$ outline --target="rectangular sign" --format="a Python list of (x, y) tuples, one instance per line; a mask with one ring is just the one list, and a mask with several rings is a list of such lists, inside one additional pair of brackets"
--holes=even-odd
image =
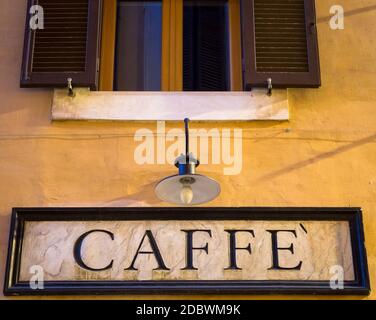
[(152, 294), (177, 293), (181, 294), (204, 293), (222, 294), (229, 293), (261, 293), (280, 294), (284, 293), (325, 294), (368, 294), (370, 290), (363, 231), (361, 210), (354, 208), (60, 208), (14, 209), (12, 220), (4, 294), (9, 295), (101, 294)]

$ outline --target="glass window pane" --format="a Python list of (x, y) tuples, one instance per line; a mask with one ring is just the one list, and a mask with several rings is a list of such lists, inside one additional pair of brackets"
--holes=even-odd
[(184, 3), (184, 25), (183, 50), (184, 54), (183, 61), (183, 86), (185, 91), (226, 91), (230, 90), (229, 71), (229, 53), (228, 10), (227, 1), (223, 0), (186, 1)]
[(162, 38), (162, 1), (118, 1), (117, 28), (116, 64), (115, 71), (115, 90), (122, 91), (161, 91), (161, 72)]

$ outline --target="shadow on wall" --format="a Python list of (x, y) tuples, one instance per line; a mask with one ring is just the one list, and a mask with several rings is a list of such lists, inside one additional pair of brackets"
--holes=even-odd
[(129, 207), (133, 206), (140, 207), (147, 207), (157, 205), (162, 203), (156, 196), (154, 192), (154, 188), (157, 182), (152, 183), (148, 184), (141, 187), (139, 192), (122, 197), (113, 199), (107, 202), (101, 204), (100, 206), (105, 207)]
[(328, 159), (337, 155), (362, 146), (369, 143), (373, 143), (376, 139), (376, 134), (372, 135), (364, 138), (350, 143), (344, 146), (339, 147), (331, 151), (325, 152), (320, 154), (316, 156), (300, 162), (295, 163), (279, 170), (270, 173), (263, 176), (256, 181), (257, 183), (261, 183), (266, 180), (270, 180), (278, 177), (282, 175), (285, 175), (291, 172), (323, 160)]

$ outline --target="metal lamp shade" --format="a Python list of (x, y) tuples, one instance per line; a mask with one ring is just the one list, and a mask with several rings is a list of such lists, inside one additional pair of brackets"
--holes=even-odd
[[(156, 187), (155, 190), (157, 196), (160, 200), (180, 205), (187, 205), (185, 206), (197, 205), (209, 202), (213, 200), (220, 194), (221, 190), (220, 185), (214, 180), (210, 178), (203, 175), (195, 174), (187, 175), (176, 175), (168, 177), (159, 182)], [(181, 192), (184, 185), (181, 181), (184, 179), (193, 179), (195, 183), (189, 184), (193, 192), (193, 197), (191, 202), (187, 204), (181, 200)]]

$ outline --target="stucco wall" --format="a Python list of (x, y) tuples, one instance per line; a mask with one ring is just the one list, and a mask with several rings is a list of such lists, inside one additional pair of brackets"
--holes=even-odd
[[(376, 111), (375, 91), (376, 69), (376, 6), (374, 0), (318, 0), (317, 5), (322, 76), (322, 88), (313, 90), (298, 89), (289, 91), (291, 118), (290, 122), (210, 123), (193, 124), (198, 128), (243, 128), (243, 172), (237, 176), (222, 176), (222, 166), (204, 166), (200, 171), (215, 177), (222, 184), (223, 194), (209, 206), (359, 206), (363, 209), (371, 283), (376, 287)], [(140, 128), (156, 129), (156, 123), (126, 123), (50, 122), (50, 111), (52, 95), (51, 90), (19, 89), (19, 82), (26, 0), (0, 1), (0, 264), (0, 284), (2, 288), (11, 208), (26, 206), (162, 206), (154, 196), (152, 187), (154, 182), (175, 171), (168, 165), (137, 166), (132, 156), (136, 145), (133, 139), (135, 131)], [(329, 28), (329, 8), (335, 4), (343, 4), (347, 13), (345, 30), (333, 31)], [(376, 298), (375, 290), (369, 298)], [(178, 127), (173, 123), (169, 127)]]

